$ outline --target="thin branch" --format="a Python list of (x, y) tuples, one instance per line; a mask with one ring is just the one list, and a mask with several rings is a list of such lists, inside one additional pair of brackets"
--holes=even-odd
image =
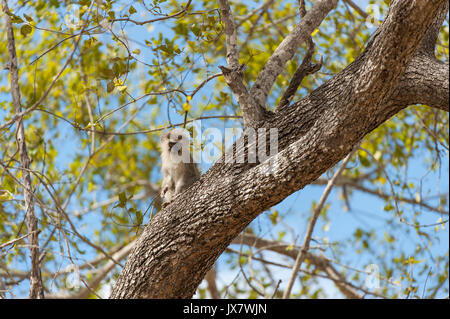
[[(303, 80), (306, 75), (311, 74), (317, 72), (321, 68), (323, 61), (321, 56), (319, 63), (314, 66), (311, 62), (314, 53), (315, 45), (311, 36), (307, 39), (307, 51), (305, 56), (302, 62), (295, 72), (290, 82), (288, 87), (282, 97), (278, 105), (276, 106), (275, 111), (277, 112), (289, 105), (294, 96)], [(306, 15), (306, 10), (304, 0), (299, 0), (299, 8), (301, 19)]]
[[(28, 155), (25, 133), (22, 116), (18, 116), (22, 111), (22, 106), (20, 100), (20, 94), (18, 70), (18, 64), (15, 45), (14, 33), (10, 17), (7, 13), (9, 10), (6, 0), (2, 0), (3, 12), (5, 16), (7, 39), (7, 46), (10, 62), (10, 71), (11, 93), (15, 116), (16, 130), (16, 141), (19, 152), (20, 164), (23, 169), (29, 169), (31, 161)], [(25, 170), (23, 173), (23, 183), (25, 187), (23, 188), (25, 203), (26, 221), (29, 235), (31, 265), (30, 280), (30, 299), (41, 299), (44, 297), (42, 280), (40, 272), (38, 228), (38, 222), (35, 215), (31, 174)]]
[(346, 166), (357, 149), (356, 147), (354, 150), (345, 157), (341, 165), (330, 180), (327, 185), (313, 213), (312, 219), (308, 225), (307, 231), (303, 243), (302, 248), (297, 256), (292, 272), (291, 277), (288, 283), (286, 290), (284, 291), (283, 298), (286, 299), (290, 297), (291, 291), (299, 270), (306, 256), (305, 252), (309, 251), (309, 247), (315, 225), (325, 203), (333, 187), (336, 180), (342, 173), (346, 167)]
[(216, 273), (215, 266), (213, 266), (207, 273), (205, 277), (205, 281), (207, 282), (207, 288), (210, 294), (211, 299), (220, 299), (220, 293), (217, 287), (216, 280)]
[[(64, 121), (69, 124), (73, 127), (80, 131), (90, 132), (94, 132), (101, 135), (110, 135), (121, 136), (142, 134), (146, 134), (158, 132), (162, 131), (166, 129), (181, 126), (183, 126), (185, 122), (178, 123), (147, 130), (143, 130), (130, 132), (108, 131), (97, 130), (90, 128), (81, 128), (78, 124), (71, 121), (50, 111), (43, 109), (38, 108), (35, 110), (46, 113)], [(186, 119), (186, 123), (190, 123), (198, 120), (215, 119), (242, 119), (242, 116), (234, 115), (213, 115), (211, 116), (202, 116), (187, 120)]]
[(311, 74), (316, 72), (322, 67), (323, 60), (321, 56), (319, 63), (314, 65), (311, 62), (314, 51), (314, 44), (311, 38), (308, 43), (308, 47), (307, 52), (301, 64), (297, 69), (294, 74), (290, 82), (288, 87), (282, 97), (279, 103), (275, 108), (275, 112), (281, 111), (284, 107), (288, 106), (295, 95), (296, 92), (306, 75)]
[(434, 132), (433, 133), (425, 123), (421, 116), (419, 115), (415, 109), (416, 108), (411, 108), (411, 111), (415, 114), (423, 128), (429, 133), (429, 135), (443, 147), (448, 151), (449, 151), (449, 146), (445, 145)]
[(255, 82), (250, 90), (250, 95), (255, 99), (257, 104), (261, 107), (265, 106), (269, 93), (277, 77), (284, 69), (285, 65), (293, 56), (299, 47), (308, 39), (310, 35), (321, 23), (329, 12), (335, 7), (337, 0), (319, 0), (315, 4), (288, 36), (280, 43), (259, 74)]
[(243, 24), (248, 21), (251, 17), (259, 11), (261, 10), (264, 11), (275, 1), (273, 0), (269, 0), (265, 2), (258, 7), (249, 12), (247, 15), (243, 16), (237, 16), (236, 19), (241, 21), (237, 24), (236, 28), (238, 28)]
[(239, 69), (240, 64), (239, 63), (239, 53), (237, 43), (237, 38), (236, 29), (231, 10), (228, 0), (218, 0), (220, 5), (222, 21), (224, 22), (225, 26), (224, 30), (226, 37), (226, 58), (228, 65), (231, 69)]
[[(81, 36), (82, 32), (80, 32), (76, 34), (72, 34), (67, 37), (62, 39), (56, 43), (51, 47), (45, 51), (36, 58), (29, 64), (32, 65), (44, 56), (53, 50), (62, 43), (68, 40), (78, 36)], [(101, 26), (96, 26), (84, 31), (85, 34), (89, 34), (89, 32), (96, 29), (100, 27)], [(41, 29), (34, 26), (33, 25), (34, 28), (39, 29)], [(68, 34), (62, 33), (66, 35)]]
[[(327, 278), (333, 281), (341, 292), (348, 298), (355, 299), (363, 298), (355, 289), (363, 290), (362, 289), (353, 285), (346, 281), (344, 277), (334, 268), (329, 259), (323, 256), (319, 256), (308, 252), (306, 252), (306, 257), (312, 265), (327, 275)], [(248, 246), (259, 248), (259, 250), (269, 250), (285, 256), (287, 256), (295, 260), (300, 252), (299, 248), (288, 249), (289, 245), (257, 237), (254, 234), (244, 233), (234, 239), (232, 243), (241, 245), (244, 244)], [(288, 267), (283, 265), (278, 264), (275, 266)], [(288, 268), (292, 270), (292, 267)]]
[(352, 1), (350, 0), (344, 0), (347, 4), (355, 10), (359, 15), (365, 19), (369, 16), (368, 14)]
[(233, 18), (228, 0), (218, 0), (221, 11), (221, 18), (225, 25), (224, 31), (226, 36), (226, 58), (228, 66), (229, 67), (219, 66), (228, 85), (234, 94), (242, 111), (244, 123), (244, 127), (251, 127), (257, 122), (261, 121), (265, 116), (265, 109), (256, 105), (254, 100), (248, 92), (247, 89), (243, 83), (243, 69), (244, 65), (239, 65), (239, 54), (237, 40), (236, 30)]
[[(33, 105), (29, 107), (25, 110), (15, 114), (13, 118), (4, 124), (0, 126), (0, 131), (9, 126), (19, 119), (22, 119), (26, 115), (38, 108), (40, 104), (44, 101), (61, 75), (72, 60), (75, 53), (78, 47), (82, 37), (88, 24), (88, 20), (87, 20), (79, 34), (77, 34), (78, 38), (75, 43), (74, 47), (70, 55), (66, 61), (63, 65), (58, 73), (53, 79), (53, 80), (47, 88), (43, 95)], [(92, 2), (87, 15), (89, 16), (91, 10), (94, 2)], [(6, 19), (10, 19), (5, 13)], [(6, 0), (1, 0), (5, 3), (6, 3)]]
[[(89, 281), (89, 285), (90, 289), (86, 287), (86, 288), (75, 294), (72, 298), (80, 299), (87, 298), (92, 291), (90, 290), (95, 290), (100, 284), (107, 275), (111, 271), (115, 268), (116, 264), (110, 260), (106, 264), (99, 269), (93, 279)], [(131, 250), (134, 246), (135, 242), (133, 241), (111, 256), (113, 259), (119, 261), (125, 258), (129, 254)]]
[[(355, 179), (344, 178), (340, 178), (334, 182), (336, 186), (344, 186), (342, 187), (348, 186), (355, 189), (372, 195), (377, 196), (385, 200), (391, 199), (393, 196), (382, 192), (381, 190), (376, 190), (368, 188), (364, 186)], [(448, 216), (449, 212), (443, 209), (438, 207), (434, 207), (422, 201), (422, 199), (419, 200), (411, 198), (407, 198), (402, 196), (395, 195), (397, 200), (398, 201), (406, 203), (413, 205), (418, 205), (431, 211)], [(328, 181), (324, 179), (318, 179), (311, 185), (324, 185), (328, 183)]]
[(297, 17), (297, 14), (295, 13), (293, 14), (291, 14), (279, 19), (270, 22), (272, 23), (269, 26), (268, 24), (260, 26), (255, 29), (255, 32), (259, 32), (269, 30), (272, 28), (270, 27), (278, 27), (278, 25), (290, 19)]
[[(3, 249), (5, 247), (15, 243), (31, 235), (32, 235), (32, 233), (28, 233), (18, 238), (14, 239), (2, 244), (0, 244), (0, 249)], [(42, 231), (40, 230), (35, 230), (34, 232), (40, 233)]]
[(158, 21), (162, 21), (167, 20), (173, 18), (181, 17), (185, 15), (191, 4), (192, 0), (189, 0), (185, 7), (183, 9), (176, 13), (171, 15), (161, 17), (149, 20), (141, 21), (136, 21), (132, 19), (128, 18), (119, 18), (109, 21), (112, 23), (122, 21), (129, 22), (133, 23), (137, 25), (143, 25), (156, 22)]

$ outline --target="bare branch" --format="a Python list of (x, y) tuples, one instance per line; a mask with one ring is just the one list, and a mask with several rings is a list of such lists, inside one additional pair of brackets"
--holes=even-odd
[(220, 293), (217, 287), (216, 280), (216, 273), (215, 266), (212, 267), (207, 273), (205, 277), (205, 281), (207, 282), (207, 288), (210, 294), (211, 299), (220, 299)]
[[(79, 33), (75, 36), (78, 36), (73, 49), (66, 61), (63, 65), (58, 73), (54, 78), (43, 94), (33, 105), (29, 107), (25, 110), (15, 114), (15, 115), (12, 119), (0, 126), (0, 131), (9, 126), (19, 119), (22, 119), (26, 115), (33, 111), (40, 106), (40, 105), (46, 98), (61, 75), (72, 60), (87, 26), (89, 22), (86, 22)], [(92, 2), (87, 14), (89, 16), (92, 6), (94, 2)], [(8, 17), (5, 19), (9, 19), (10, 16), (4, 15)], [(6, 0), (2, 0), (5, 4), (6, 4)]]
[(30, 166), (30, 160), (27, 149), (25, 133), (22, 116), (17, 116), (22, 112), (22, 108), (20, 100), (20, 94), (17, 58), (15, 44), (14, 33), (10, 17), (7, 13), (9, 10), (6, 0), (2, 0), (3, 10), (6, 22), (7, 42), (7, 48), (10, 60), (10, 70), (11, 92), (15, 116), (16, 128), (16, 141), (19, 152), (20, 162), (21, 167), (25, 169), (23, 172), (24, 195), (25, 203), (26, 221), (28, 230), (31, 256), (30, 289), (30, 299), (40, 299), (44, 298), (42, 278), (40, 273), (38, 227), (38, 222), (35, 215), (33, 193), (31, 175), (27, 170)]
[[(93, 291), (97, 288), (110, 271), (114, 269), (116, 265), (113, 261), (109, 260), (106, 264), (96, 271), (96, 273), (93, 279), (88, 282), (89, 286)], [(135, 242), (133, 241), (112, 255), (112, 259), (119, 261), (127, 257), (130, 252), (134, 246)], [(88, 288), (85, 288), (70, 298), (80, 299), (87, 298), (91, 292)]]
[(222, 20), (225, 25), (224, 29), (226, 37), (226, 58), (228, 65), (231, 69), (239, 69), (239, 55), (237, 43), (237, 38), (236, 29), (231, 10), (228, 0), (219, 0), (220, 10), (221, 10)]
[(156, 22), (158, 21), (162, 21), (174, 18), (178, 18), (184, 16), (188, 10), (190, 5), (191, 5), (192, 0), (188, 0), (188, 2), (184, 8), (176, 13), (175, 13), (171, 15), (161, 17), (149, 20), (141, 21), (136, 21), (132, 19), (128, 18), (118, 18), (110, 21), (112, 23), (121, 21), (135, 23), (133, 24), (139, 25), (143, 25)]
[(296, 259), (295, 263), (293, 267), (292, 274), (287, 286), (286, 290), (284, 291), (283, 298), (285, 299), (289, 298), (292, 288), (298, 272), (306, 256), (305, 252), (307, 252), (309, 248), (310, 242), (312, 238), (312, 233), (314, 229), (316, 222), (329, 194), (331, 191), (337, 178), (341, 175), (357, 148), (355, 148), (352, 152), (347, 155), (338, 169), (328, 183), (313, 213), (313, 215), (309, 224), (307, 230), (301, 250)]
[(239, 65), (239, 53), (238, 49), (236, 29), (228, 0), (218, 0), (220, 5), (222, 20), (225, 24), (226, 46), (226, 58), (228, 66), (229, 67), (219, 66), (228, 85), (235, 95), (243, 115), (244, 127), (251, 127), (265, 118), (265, 108), (259, 107), (254, 100), (249, 94), (243, 82), (243, 69), (244, 65)]
[[(346, 281), (346, 279), (334, 268), (329, 259), (323, 256), (316, 255), (309, 252), (305, 252), (307, 258), (311, 264), (321, 271), (327, 274), (328, 278), (334, 281), (339, 290), (348, 298), (355, 299), (361, 299), (362, 297), (356, 290), (354, 286)], [(295, 260), (300, 253), (300, 249), (295, 248), (291, 249), (290, 245), (264, 239), (248, 233), (242, 233), (233, 240), (232, 244), (240, 245), (243, 244), (249, 246), (272, 251), (291, 258)]]
[(238, 28), (243, 24), (255, 14), (259, 11), (263, 11), (267, 10), (268, 7), (271, 6), (274, 1), (275, 0), (268, 0), (262, 4), (251, 11), (246, 15), (244, 16), (237, 16), (236, 19), (240, 21), (236, 28)]
[[(365, 193), (380, 197), (385, 200), (391, 199), (392, 195), (384, 193), (380, 190), (376, 190), (366, 187), (360, 183), (356, 180), (342, 177), (335, 181), (335, 185), (343, 187), (347, 186), (355, 189)], [(438, 207), (434, 207), (426, 203), (421, 200), (414, 199), (396, 195), (396, 201), (407, 203), (413, 205), (418, 205), (431, 211), (448, 216), (449, 212), (444, 209)], [(319, 178), (311, 184), (314, 185), (325, 185), (329, 182), (325, 179)]]
[[(15, 243), (33, 234), (31, 232), (20, 237), (14, 239), (2, 244), (0, 244), (0, 249), (4, 248), (5, 247)], [(34, 232), (40, 233), (41, 231), (42, 230), (37, 230)]]
[(368, 14), (352, 1), (350, 0), (344, 0), (345, 2), (357, 12), (358, 12), (359, 15), (365, 19), (368, 17)]
[(337, 0), (319, 0), (311, 9), (293, 30), (280, 44), (269, 59), (259, 74), (257, 79), (250, 90), (250, 94), (256, 101), (261, 108), (265, 108), (267, 97), (277, 77), (284, 69), (285, 65), (293, 56), (302, 43), (306, 41), (315, 28), (317, 28), (325, 18), (328, 13), (333, 9), (337, 2)]
[[(279, 103), (275, 109), (276, 112), (289, 105), (297, 90), (306, 75), (311, 74), (317, 72), (321, 68), (323, 61), (321, 56), (319, 63), (315, 65), (311, 64), (312, 59), (315, 47), (314, 43), (311, 36), (307, 39), (307, 51), (305, 56), (302, 62), (295, 72), (290, 82), (288, 87), (282, 97)], [(303, 18), (306, 14), (306, 12), (304, 0), (299, 0), (299, 6), (300, 16)]]

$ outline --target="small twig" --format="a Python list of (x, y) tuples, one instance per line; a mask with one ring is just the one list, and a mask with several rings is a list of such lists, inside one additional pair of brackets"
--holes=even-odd
[(298, 272), (305, 258), (308, 251), (314, 228), (321, 211), (333, 187), (336, 180), (342, 173), (355, 152), (359, 148), (355, 147), (354, 150), (345, 157), (341, 165), (330, 180), (327, 185), (313, 213), (312, 219), (308, 225), (307, 231), (304, 240), (302, 247), (295, 261), (291, 276), (286, 289), (284, 292), (283, 297), (285, 299), (289, 298), (295, 280)]
[(271, 89), (277, 78), (283, 71), (287, 62), (292, 59), (296, 51), (303, 43), (309, 39), (311, 34), (322, 22), (330, 11), (335, 7), (337, 0), (317, 0), (314, 5), (304, 17), (284, 39), (278, 46), (260, 71), (250, 90), (250, 95), (257, 105), (261, 107), (265, 106)]
[(275, 1), (273, 0), (268, 0), (258, 7), (249, 12), (247, 15), (243, 16), (237, 16), (236, 19), (241, 21), (237, 24), (236, 28), (238, 28), (243, 24), (248, 21), (251, 17), (259, 11), (261, 10), (264, 11)]
[(192, 1), (193, 0), (189, 0), (185, 7), (183, 9), (176, 13), (171, 15), (161, 17), (149, 20), (143, 21), (136, 21), (132, 19), (128, 18), (119, 18), (109, 21), (112, 23), (122, 21), (129, 22), (133, 23), (137, 25), (143, 25), (156, 22), (178, 17), (183, 16), (187, 11)]
[(274, 299), (278, 291), (280, 285), (282, 281), (280, 278), (280, 281), (279, 279), (272, 295), (271, 299)]
[(306, 75), (315, 73), (320, 69), (323, 63), (323, 59), (321, 56), (319, 63), (315, 64), (311, 64), (311, 60), (314, 52), (314, 44), (310, 38), (310, 42), (308, 42), (308, 49), (306, 54), (301, 64), (297, 69), (294, 74), (290, 82), (288, 87), (282, 97), (279, 103), (275, 109), (276, 112), (280, 110), (289, 105), (295, 94), (298, 88), (302, 82)]
[(448, 151), (449, 151), (449, 146), (446, 145), (442, 142), (440, 140), (437, 135), (430, 130), (422, 118), (415, 109), (416, 108), (411, 108), (411, 111), (416, 115), (419, 120), (420, 123), (425, 130), (430, 134), (432, 138), (436, 141), (443, 147)]
[(344, 0), (347, 4), (351, 6), (355, 11), (365, 19), (368, 17), (368, 14), (352, 1), (350, 0)]
[(2, 244), (0, 244), (0, 249), (3, 249), (5, 247), (15, 243), (35, 233), (39, 234), (42, 231), (40, 230), (36, 230), (32, 232), (15, 239), (14, 239)]
[(190, 95), (192, 97), (207, 83), (211, 80), (215, 78), (224, 75), (221, 73), (217, 73), (210, 76), (197, 86), (194, 90)]
[[(279, 111), (289, 104), (293, 98), (303, 80), (306, 75), (314, 73), (318, 71), (321, 67), (323, 63), (323, 59), (321, 56), (319, 63), (314, 65), (311, 62), (314, 53), (315, 45), (313, 41), (311, 35), (307, 41), (307, 51), (305, 56), (302, 62), (295, 72), (290, 82), (288, 87), (282, 97), (279, 103), (275, 109), (276, 112)], [(303, 18), (307, 12), (305, 6), (304, 0), (298, 0), (299, 6), (300, 17)]]
[[(66, 122), (76, 129), (82, 131), (87, 132), (91, 132), (95, 131), (95, 133), (102, 135), (110, 135), (121, 136), (132, 135), (153, 133), (162, 131), (166, 129), (180, 126), (184, 125), (184, 122), (165, 126), (160, 127), (153, 129), (136, 131), (132, 132), (122, 132), (116, 131), (116, 132), (96, 130), (89, 128), (81, 128), (78, 124), (74, 123), (69, 120), (50, 111), (43, 109), (36, 108), (36, 111), (40, 111), (46, 113)], [(190, 123), (198, 120), (215, 119), (242, 119), (242, 116), (234, 115), (218, 115), (216, 116), (202, 116), (191, 119), (186, 121), (186, 123)]]
[[(25, 110), (19, 113), (16, 113), (11, 120), (0, 126), (0, 131), (14, 123), (16, 120), (21, 119), (26, 115), (35, 110), (46, 98), (66, 68), (72, 60), (87, 26), (89, 24), (87, 20), (79, 34), (77, 34), (78, 38), (75, 43), (74, 47), (71, 53), (63, 65), (58, 73), (53, 79), (53, 80), (47, 88), (42, 96), (33, 105), (29, 107)], [(88, 12), (88, 16), (92, 8), (93, 2), (92, 2)]]

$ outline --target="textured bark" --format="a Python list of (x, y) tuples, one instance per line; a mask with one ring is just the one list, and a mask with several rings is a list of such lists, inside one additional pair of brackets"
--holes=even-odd
[[(153, 218), (140, 237), (112, 291), (111, 298), (190, 298), (215, 261), (233, 239), (255, 218), (263, 211), (275, 205), (294, 192), (311, 183), (346, 156), (361, 139), (385, 121), (401, 110), (421, 97), (407, 95), (409, 89), (403, 81), (410, 71), (415, 73), (415, 56), (424, 36), (436, 17), (447, 5), (445, 0), (413, 1), (393, 0), (385, 21), (376, 32), (363, 54), (346, 68), (305, 98), (269, 117), (261, 125), (267, 128), (278, 128), (279, 153), (263, 163), (251, 164), (232, 164), (219, 161), (193, 185)], [(425, 73), (413, 84), (418, 87), (431, 85), (435, 95), (442, 83), (427, 80), (429, 74)], [(448, 99), (434, 96), (429, 98), (448, 111)], [(434, 76), (438, 77), (446, 68), (435, 65), (439, 70)], [(448, 95), (448, 87), (442, 89)]]

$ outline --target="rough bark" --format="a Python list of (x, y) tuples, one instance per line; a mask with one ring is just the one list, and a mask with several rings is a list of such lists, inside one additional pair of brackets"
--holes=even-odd
[[(279, 153), (263, 163), (251, 164), (232, 164), (219, 161), (204, 175), (186, 191), (178, 196), (172, 203), (154, 217), (141, 235), (112, 291), (111, 298), (190, 298), (214, 262), (236, 236), (259, 214), (315, 180), (341, 160), (370, 132), (409, 104), (420, 103), (421, 97), (408, 95), (403, 80), (408, 74), (407, 69), (415, 70), (415, 54), (425, 34), (438, 14), (447, 8), (447, 2), (443, 0), (417, 1), (392, 1), (388, 15), (361, 56), (334, 77), (300, 101), (266, 119), (262, 127), (278, 129)], [(417, 87), (430, 85), (435, 92), (448, 91), (448, 87), (439, 89), (443, 84), (425, 80), (430, 76), (427, 72), (414, 83)], [(448, 98), (432, 96), (430, 102), (435, 101), (438, 108), (448, 110)], [(436, 66), (439, 70), (434, 76), (442, 75), (448, 67)]]

